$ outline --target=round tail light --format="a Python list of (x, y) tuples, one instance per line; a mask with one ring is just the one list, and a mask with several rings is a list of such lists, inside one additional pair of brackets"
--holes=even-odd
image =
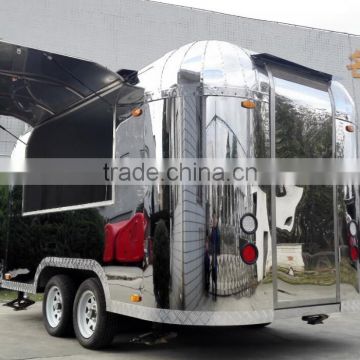
[(258, 227), (258, 223), (256, 217), (251, 213), (245, 213), (240, 220), (240, 226), (242, 230), (245, 234), (254, 234), (256, 231)]
[(357, 223), (353, 220), (351, 220), (348, 225), (348, 229), (351, 236), (355, 237), (357, 234)]
[(359, 258), (359, 248), (356, 246), (350, 246), (350, 257), (352, 261), (357, 261)]
[(254, 244), (250, 243), (246, 243), (240, 250), (240, 255), (242, 259), (247, 265), (251, 265), (255, 264), (258, 258), (258, 251), (257, 247)]

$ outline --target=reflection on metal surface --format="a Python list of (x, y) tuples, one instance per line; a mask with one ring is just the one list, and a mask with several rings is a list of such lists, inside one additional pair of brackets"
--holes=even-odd
[[(144, 86), (148, 98), (154, 100), (166, 96), (164, 100), (149, 102), (149, 117), (145, 119), (144, 142), (150, 157), (187, 157), (232, 158), (256, 156), (267, 157), (270, 149), (268, 109), (269, 89), (267, 76), (261, 69), (257, 75), (251, 60), (246, 51), (228, 43), (207, 41), (193, 43), (167, 55), (140, 73), (140, 86)], [(207, 187), (183, 186), (149, 189), (150, 194), (144, 202), (144, 207), (149, 214), (155, 214), (168, 209), (173, 215), (169, 223), (171, 280), (169, 298), (171, 308), (191, 310), (217, 309), (248, 310), (249, 303), (240, 299), (251, 297), (255, 299), (250, 308), (263, 309), (272, 308), (272, 291), (269, 274), (271, 270), (271, 243), (267, 209), (269, 200), (266, 192), (259, 188), (228, 185)], [(240, 256), (240, 245), (243, 241), (255, 242), (259, 252), (259, 261), (254, 265), (245, 265)], [(258, 227), (255, 234), (247, 234), (241, 230), (240, 219), (246, 213), (257, 215)], [(244, 100), (254, 101), (256, 108), (249, 110), (241, 106)], [(224, 91), (234, 97), (218, 97)], [(201, 93), (217, 95), (203, 97)]]
[[(279, 303), (283, 302), (306, 301), (310, 299), (316, 302), (327, 302), (330, 297), (336, 301), (336, 270), (335, 247), (333, 201), (333, 188), (328, 186), (288, 186), (278, 188), (276, 199), (277, 275), (277, 294)], [(276, 156), (282, 158), (323, 158), (332, 157), (332, 108), (326, 83), (298, 76), (295, 81), (290, 81), (293, 75), (275, 70), (274, 84), (276, 93), (275, 104)]]
[[(348, 304), (358, 301), (360, 289), (360, 272), (359, 261), (352, 258), (352, 250), (358, 247), (358, 232), (360, 216), (359, 188), (352, 185), (350, 181), (348, 185), (340, 186), (337, 187), (337, 214), (340, 262), (340, 292), (341, 300)], [(354, 134), (346, 131), (345, 129), (348, 124), (355, 125), (343, 120), (348, 119), (337, 112), (336, 125), (336, 145), (335, 149), (337, 158), (357, 158), (357, 140)], [(351, 224), (356, 224), (355, 233), (351, 228)], [(340, 101), (341, 108), (343, 108), (344, 101)]]
[(330, 89), (331, 89), (331, 93), (334, 99), (335, 105), (335, 118), (341, 120), (348, 121), (354, 123), (356, 122), (355, 115), (355, 105), (353, 100), (348, 93), (343, 85), (336, 81), (332, 81)]
[[(273, 282), (277, 284), (275, 297), (282, 307), (336, 302), (336, 263), (332, 187), (297, 186), (276, 188), (276, 202), (272, 208), (269, 186), (254, 187), (239, 185), (193, 186), (183, 185), (149, 187), (142, 189), (126, 189), (127, 217), (131, 216), (136, 203), (143, 203), (143, 209), (154, 223), (150, 228), (142, 270), (142, 279), (125, 281), (123, 286), (135, 286), (142, 294), (142, 305), (154, 308), (168, 308), (176, 310), (217, 311), (259, 311), (273, 308)], [(143, 156), (160, 158), (203, 157), (222, 159), (253, 157), (269, 158), (273, 147), (277, 157), (333, 157), (333, 111), (327, 83), (293, 74), (287, 78), (287, 71), (273, 69), (276, 95), (273, 101), (270, 95), (270, 83), (266, 69), (254, 66), (246, 52), (233, 45), (220, 42), (196, 42), (170, 53), (139, 73), (140, 85), (144, 87), (148, 102), (141, 117), (143, 129), (140, 133), (131, 123), (122, 123), (118, 145), (126, 156), (133, 157), (142, 150)], [(159, 293), (156, 277), (162, 272), (160, 264), (154, 259), (153, 243), (157, 220), (165, 217), (168, 230), (170, 281)], [(333, 81), (331, 87), (337, 113), (341, 119), (353, 119), (353, 105), (345, 90)], [(247, 242), (255, 244), (258, 251), (258, 259), (254, 265), (248, 265), (241, 259), (240, 248)], [(338, 132), (336, 139), (344, 145), (341, 150), (337, 145), (337, 151), (352, 152), (356, 144), (350, 132)], [(253, 213), (258, 224), (255, 234), (248, 234), (241, 229), (241, 219), (245, 213)], [(276, 237), (272, 239), (271, 228), (272, 209), (276, 212)], [(111, 287), (118, 300), (127, 302), (126, 290), (115, 292), (115, 287)], [(253, 110), (241, 107), (244, 100), (252, 100), (256, 105)], [(271, 124), (270, 107), (271, 100), (275, 103), (275, 124)], [(137, 131), (137, 141), (130, 144), (131, 131)], [(345, 144), (339, 135), (350, 138)], [(278, 254), (273, 254), (274, 244)], [(277, 274), (271, 274), (274, 266)]]
[[(214, 221), (220, 232), (219, 247), (212, 259), (216, 257), (217, 261), (212, 265), (211, 278), (216, 284), (210, 291), (216, 301), (216, 295), (227, 296), (236, 295), (240, 306), (242, 297), (253, 297), (260, 293), (263, 298), (261, 304), (253, 305), (262, 308), (272, 306), (272, 292), (271, 287), (267, 286), (271, 267), (271, 239), (269, 235), (268, 215), (266, 210), (268, 200), (265, 192), (256, 187), (229, 185), (219, 185), (206, 188), (207, 213), (210, 220), (208, 233), (209, 243), (214, 236)], [(255, 152), (260, 156), (267, 157), (269, 144), (268, 137), (269, 130), (266, 122), (267, 104), (257, 103), (255, 114), (241, 107), (241, 100), (236, 97), (208, 97), (206, 103), (206, 157), (211, 158), (238, 158), (254, 156)], [(241, 245), (244, 242), (256, 243), (259, 255), (257, 263), (253, 265), (245, 264), (240, 255)], [(252, 231), (244, 231), (241, 222), (245, 214), (254, 214), (257, 224)], [(229, 304), (232, 298), (228, 298)]]

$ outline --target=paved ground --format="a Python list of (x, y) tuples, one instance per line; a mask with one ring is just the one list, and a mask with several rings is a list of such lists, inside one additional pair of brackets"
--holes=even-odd
[(167, 344), (152, 346), (129, 343), (129, 339), (136, 335), (148, 331), (148, 326), (141, 323), (132, 324), (130, 332), (120, 334), (108, 350), (99, 352), (88, 351), (80, 346), (75, 339), (61, 339), (48, 336), (43, 327), (41, 315), (41, 304), (37, 303), (34, 307), (22, 312), (14, 312), (10, 309), (0, 306), (0, 359), (53, 359), (81, 360), (98, 359), (205, 359), (227, 360), (232, 359), (274, 359), (278, 360), (289, 359), (334, 359), (339, 360), (360, 359), (360, 314), (334, 314), (322, 325), (311, 326), (304, 323), (299, 319), (279, 321), (264, 329), (226, 328), (217, 329), (203, 328), (174, 328), (178, 335), (176, 339)]

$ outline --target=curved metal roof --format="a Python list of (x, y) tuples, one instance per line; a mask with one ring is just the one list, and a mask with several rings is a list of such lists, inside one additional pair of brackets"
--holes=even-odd
[(204, 86), (211, 87), (227, 87), (253, 89), (257, 84), (256, 74), (253, 63), (250, 56), (251, 52), (236, 45), (222, 41), (211, 40), (207, 41), (198, 41), (183, 46), (176, 50), (170, 52), (158, 60), (143, 69), (139, 71), (140, 86), (144, 88), (147, 93), (159, 94), (162, 91), (167, 90), (179, 83), (179, 73), (182, 71), (200, 75), (200, 81)]

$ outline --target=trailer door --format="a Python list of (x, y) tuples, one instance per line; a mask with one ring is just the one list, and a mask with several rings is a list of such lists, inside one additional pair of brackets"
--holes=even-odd
[[(275, 307), (281, 308), (338, 303), (337, 271), (338, 272), (334, 215), (335, 199), (334, 186), (300, 186), (276, 186), (273, 192), (273, 211), (276, 221), (274, 238), (275, 244), (274, 265), (276, 269), (275, 280)], [(333, 117), (332, 104), (328, 89), (329, 81), (313, 74), (307, 74), (272, 64), (270, 67), (273, 81), (273, 102), (275, 119), (273, 139), (273, 155), (277, 158), (333, 158)]]

